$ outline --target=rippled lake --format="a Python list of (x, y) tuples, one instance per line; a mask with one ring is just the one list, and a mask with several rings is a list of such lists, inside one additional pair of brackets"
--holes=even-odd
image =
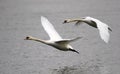
[[(119, 22), (120, 16), (120, 1), (118, 0), (85, 0), (0, 0), (0, 74), (120, 74), (120, 54), (119, 56), (120, 48), (120, 29), (119, 31), (120, 26)], [(50, 46), (37, 42), (24, 40), (26, 36), (32, 36), (43, 39), (47, 40), (49, 38), (47, 34), (41, 25), (40, 16), (46, 16), (54, 26), (55, 28), (58, 32), (63, 38), (74, 38), (80, 36), (84, 38), (70, 44), (75, 48), (73, 49), (75, 49), (81, 53), (77, 54), (72, 52), (66, 52), (58, 50)], [(84, 17), (86, 16), (90, 16), (99, 19), (107, 24), (111, 27), (113, 31), (111, 32), (110, 33), (110, 40), (108, 44), (107, 44), (100, 38), (98, 30), (89, 26), (85, 24), (83, 24), (80, 26), (74, 26), (73, 23), (66, 24), (62, 24), (63, 20), (67, 18), (77, 18)]]

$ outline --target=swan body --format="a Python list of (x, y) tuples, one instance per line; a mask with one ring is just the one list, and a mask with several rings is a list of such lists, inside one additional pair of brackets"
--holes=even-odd
[(31, 36), (28, 36), (24, 39), (27, 40), (31, 40), (43, 43), (51, 46), (63, 51), (72, 51), (78, 53), (80, 53), (78, 51), (74, 50), (72, 46), (70, 45), (69, 44), (69, 43), (77, 40), (81, 38), (82, 37), (78, 37), (73, 39), (62, 39), (62, 38), (57, 32), (53, 26), (48, 20), (48, 19), (42, 16), (41, 17), (41, 22), (43, 27), (48, 34), (50, 38), (50, 40), (44, 40), (36, 38)]
[(95, 28), (98, 28), (100, 35), (101, 39), (105, 41), (107, 44), (109, 40), (109, 38), (110, 36), (108, 31), (110, 30), (111, 31), (113, 30), (106, 24), (97, 19), (90, 17), (83, 17), (85, 18), (77, 19), (65, 19), (63, 23), (65, 23), (76, 22), (76, 25), (78, 25), (78, 24), (83, 22), (86, 23), (91, 26)]

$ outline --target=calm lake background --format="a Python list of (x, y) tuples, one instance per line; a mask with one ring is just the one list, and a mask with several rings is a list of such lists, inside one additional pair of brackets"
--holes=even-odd
[[(120, 23), (119, 25), (120, 19), (120, 0), (0, 0), (0, 74), (120, 74)], [(84, 38), (70, 44), (77, 50), (81, 54), (77, 54), (72, 52), (66, 52), (60, 51), (52, 47), (38, 42), (30, 41), (25, 41), (24, 38), (29, 35), (32, 36), (43, 39), (49, 39), (48, 35), (47, 34), (44, 30), (41, 24), (40, 17), (42, 16), (46, 16), (53, 25), (60, 35), (64, 38), (74, 38), (80, 36)], [(99, 35), (98, 30), (85, 24), (78, 26), (77, 27), (73, 25), (75, 23), (66, 24), (62, 24), (63, 20), (67, 18), (77, 18), (84, 17), (86, 16), (90, 16), (99, 19), (104, 22), (108, 24), (112, 29), (113, 30), (110, 34), (110, 40), (108, 44), (107, 44), (102, 40), (101, 39)]]

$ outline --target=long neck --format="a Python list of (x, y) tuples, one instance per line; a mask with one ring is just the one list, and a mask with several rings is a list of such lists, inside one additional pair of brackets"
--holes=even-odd
[(82, 21), (82, 19), (71, 19), (70, 22)]
[(32, 38), (28, 40), (31, 40), (44, 43), (46, 44), (46, 40), (44, 40), (36, 38)]

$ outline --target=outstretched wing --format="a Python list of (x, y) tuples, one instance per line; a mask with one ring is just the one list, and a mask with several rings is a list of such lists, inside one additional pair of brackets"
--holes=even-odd
[(107, 44), (109, 40), (109, 38), (110, 36), (108, 30), (109, 32), (109, 26), (106, 24), (97, 19), (90, 17), (88, 17), (86, 18), (95, 22), (99, 31), (101, 39), (105, 41)]
[(102, 39), (107, 43), (108, 43), (109, 39), (110, 36), (108, 31), (110, 30), (108, 28), (110, 27), (108, 25), (98, 20), (96, 20), (97, 26), (98, 27), (101, 38)]
[(41, 22), (43, 27), (48, 34), (50, 38), (50, 40), (56, 40), (54, 41), (58, 40), (61, 40), (62, 38), (61, 37), (57, 32), (53, 26), (48, 20), (48, 19), (42, 16), (41, 17)]
[(54, 42), (56, 43), (63, 44), (67, 44), (71, 42), (73, 42), (83, 37), (76, 37), (78, 38), (70, 39), (65, 39), (58, 41)]

